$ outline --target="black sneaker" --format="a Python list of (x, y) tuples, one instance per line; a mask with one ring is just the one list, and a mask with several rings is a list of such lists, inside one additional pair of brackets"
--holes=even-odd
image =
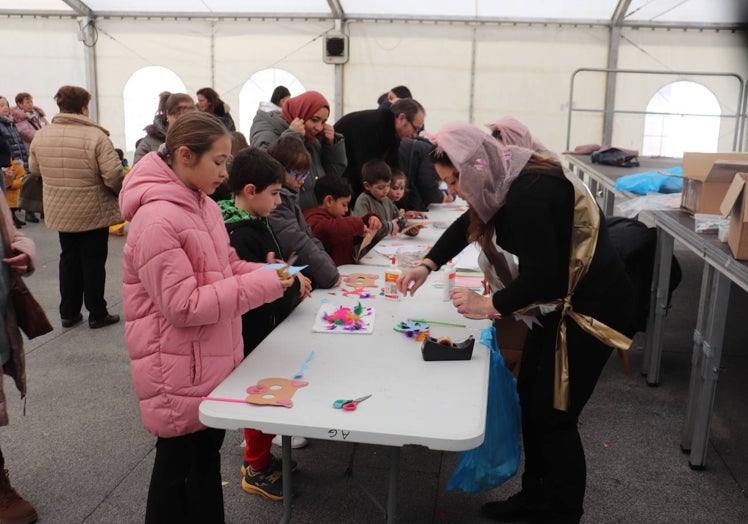
[(37, 223), (40, 221), (39, 220), (34, 212), (25, 211), (25, 221), (31, 223)]
[[(270, 462), (269, 460), (268, 468), (271, 468), (275, 471), (282, 471), (282, 458), (271, 454)], [(243, 462), (243, 464), (241, 467), (241, 472), (243, 476), (246, 475), (247, 468), (248, 470), (250, 465), (246, 462)], [(297, 461), (291, 459), (291, 472), (295, 472), (298, 466)]]
[(117, 315), (113, 315), (109, 314), (102, 319), (98, 320), (93, 320), (89, 319), (89, 327), (92, 329), (96, 329), (104, 327), (113, 324), (118, 323), (121, 318)]
[(523, 492), (519, 492), (502, 501), (490, 502), (483, 505), (482, 510), (483, 515), (493, 520), (501, 522), (542, 522), (546, 515), (542, 509), (529, 504), (529, 502)]
[(82, 314), (78, 313), (80, 314), (77, 317), (73, 318), (63, 318), (61, 319), (61, 323), (63, 328), (70, 328), (76, 325), (82, 321), (83, 319)]
[(282, 472), (274, 469), (272, 461), (264, 470), (254, 470), (251, 466), (246, 469), (246, 472), (242, 479), (242, 487), (244, 491), (253, 494), (257, 494), (274, 501), (283, 501), (283, 487)]

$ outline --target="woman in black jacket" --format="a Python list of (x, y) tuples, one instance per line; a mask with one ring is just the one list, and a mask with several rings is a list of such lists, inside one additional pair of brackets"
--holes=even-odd
[[(404, 273), (399, 283), (400, 291), (413, 293), (426, 279), (427, 275), (461, 251), (469, 242), (477, 241), (484, 247), (493, 241), (519, 258), (519, 275), (501, 290), (485, 297), (462, 287), (451, 292), (452, 303), (461, 313), (480, 318), (494, 318), (518, 312), (536, 314), (540, 326), (534, 326), (527, 336), (517, 385), (521, 403), (525, 466), (521, 491), (507, 500), (485, 504), (483, 514), (498, 521), (535, 520), (554, 522), (578, 522), (582, 515), (586, 475), (584, 452), (577, 427), (578, 416), (591, 394), (613, 346), (626, 348), (633, 314), (632, 287), (620, 260), (607, 235), (604, 218), (591, 195), (575, 179), (566, 177), (557, 159), (514, 146), (504, 147), (470, 124), (448, 124), (435, 137), (437, 146), (432, 156), (439, 177), (470, 204), (470, 213), (462, 216), (441, 237), (420, 266)], [(504, 268), (495, 268), (501, 276)]]

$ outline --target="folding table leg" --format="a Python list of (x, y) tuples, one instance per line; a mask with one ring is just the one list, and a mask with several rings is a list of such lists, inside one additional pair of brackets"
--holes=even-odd
[(716, 271), (709, 301), (710, 309), (702, 348), (703, 356), (701, 363), (700, 375), (697, 384), (696, 407), (691, 444), (689, 462), (690, 468), (699, 470), (705, 468), (705, 461), (709, 435), (710, 423), (720, 366), (726, 316), (728, 305), (731, 281), (724, 275)]
[(706, 304), (711, 302), (711, 293), (715, 271), (716, 270), (705, 261), (702, 276), (699, 305), (696, 326), (693, 336), (693, 343), (686, 415), (686, 420), (682, 432), (680, 447), (683, 452), (690, 452), (698, 396), (697, 391), (703, 358), (703, 335), (706, 331), (708, 315), (706, 308)]
[(397, 503), (399, 483), (400, 447), (392, 446), (391, 449), (391, 459), (389, 475), (388, 500), (387, 503), (387, 520), (388, 524), (393, 524), (397, 522)]
[(650, 303), (650, 311), (645, 348), (643, 374), (647, 376), (646, 381), (648, 385), (658, 385), (662, 350), (662, 343), (666, 316), (668, 309), (669, 284), (672, 261), (674, 238), (663, 230), (658, 227), (654, 278)]
[(292, 467), (291, 463), (292, 457), (292, 436), (282, 435), (282, 463), (283, 477), (282, 481), (283, 485), (283, 507), (284, 511), (280, 523), (285, 524), (291, 522), (292, 504)]

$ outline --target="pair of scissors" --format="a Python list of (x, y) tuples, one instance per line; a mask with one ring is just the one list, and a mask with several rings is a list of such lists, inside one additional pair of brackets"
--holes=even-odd
[(342, 399), (336, 400), (333, 404), (334, 409), (341, 409), (347, 411), (352, 411), (356, 410), (357, 405), (372, 396), (371, 394), (355, 399), (346, 400)]

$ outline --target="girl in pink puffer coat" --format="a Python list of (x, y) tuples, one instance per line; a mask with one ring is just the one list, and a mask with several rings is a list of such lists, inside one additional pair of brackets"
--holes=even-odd
[(225, 431), (203, 426), (197, 417), (201, 397), (208, 395), (243, 359), (241, 315), (248, 310), (281, 297), (284, 289), (294, 280), (280, 280), (276, 271), (261, 271), (262, 264), (243, 262), (230, 245), (220, 210), (208, 196), (227, 178), (226, 165), (231, 153), (231, 138), (222, 123), (210, 114), (195, 112), (180, 116), (168, 130), (164, 147), (143, 157), (126, 178), (119, 199), (122, 216), (131, 223), (123, 255), (123, 304), (126, 338), (135, 390), (138, 395), (144, 426), (157, 437), (155, 459), (146, 509), (146, 522), (223, 522), (223, 500), (220, 472), (220, 450)]

